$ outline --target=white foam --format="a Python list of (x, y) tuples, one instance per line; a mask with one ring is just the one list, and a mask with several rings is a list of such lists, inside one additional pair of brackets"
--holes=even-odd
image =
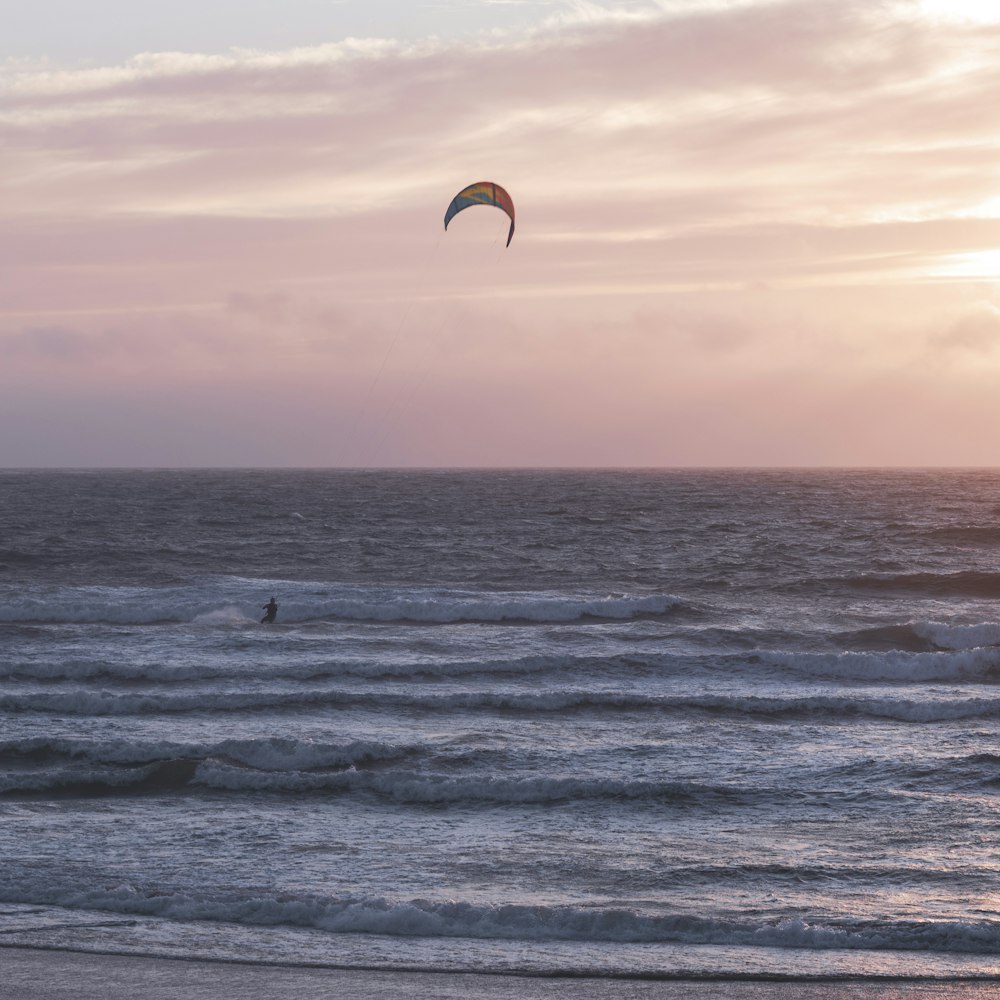
[(226, 607), (198, 614), (193, 619), (193, 623), (201, 625), (240, 625), (254, 623), (258, 620), (250, 617), (239, 608), (234, 606)]
[(279, 602), (278, 622), (287, 624), (323, 620), (438, 623), (443, 624), (471, 621), (496, 623), (514, 621), (566, 623), (588, 618), (623, 620), (646, 615), (662, 615), (680, 603), (676, 598), (663, 594), (650, 595), (472, 591), (409, 587), (395, 589), (282, 581), (250, 581), (238, 578), (219, 578), (186, 587), (164, 588), (108, 587), (40, 587), (0, 606), (0, 623), (60, 623), (137, 625), (163, 623), (186, 623), (208, 626), (244, 625), (258, 622), (261, 595), (277, 594)]
[(987, 646), (939, 652), (846, 652), (838, 654), (777, 652), (759, 653), (759, 658), (766, 664), (780, 667), (811, 676), (835, 680), (914, 683), (970, 681), (995, 683), (1000, 680), (1000, 647)]
[(978, 647), (989, 647), (1000, 645), (1000, 624), (984, 623), (973, 625), (946, 625), (928, 622), (919, 622), (912, 625), (914, 632), (919, 636), (926, 639), (942, 649), (966, 650)]

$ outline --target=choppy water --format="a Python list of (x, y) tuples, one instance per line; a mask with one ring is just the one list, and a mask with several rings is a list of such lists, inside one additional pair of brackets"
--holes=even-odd
[[(0, 943), (354, 966), (615, 974), (1000, 975), (1000, 566), (1000, 473), (990, 472), (0, 472)], [(258, 624), (271, 593), (281, 605), (275, 625)]]

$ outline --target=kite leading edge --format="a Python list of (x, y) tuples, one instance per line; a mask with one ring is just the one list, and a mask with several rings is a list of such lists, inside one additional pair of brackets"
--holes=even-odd
[(511, 221), (506, 246), (510, 244), (515, 228), (515, 211), (512, 199), (504, 188), (493, 182), (486, 181), (472, 184), (461, 190), (450, 203), (444, 217), (444, 226), (446, 230), (451, 219), (458, 213), (466, 208), (476, 205), (491, 205), (499, 208), (507, 214)]

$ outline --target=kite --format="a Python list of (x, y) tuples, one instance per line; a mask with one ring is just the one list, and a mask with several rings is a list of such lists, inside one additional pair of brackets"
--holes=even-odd
[(492, 205), (504, 211), (511, 220), (506, 245), (508, 247), (514, 234), (515, 222), (515, 211), (512, 199), (504, 188), (493, 182), (486, 181), (472, 184), (461, 190), (450, 203), (444, 217), (444, 226), (446, 230), (451, 219), (462, 210), (475, 205)]

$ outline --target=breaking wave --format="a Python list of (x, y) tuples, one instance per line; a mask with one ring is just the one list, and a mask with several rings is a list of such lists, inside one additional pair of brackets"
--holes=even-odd
[(96, 587), (58, 588), (21, 596), (0, 607), (0, 623), (144, 625), (180, 624), (245, 627), (260, 622), (260, 593), (281, 593), (278, 624), (299, 624), (322, 621), (447, 624), (466, 622), (569, 623), (591, 619), (621, 620), (661, 616), (682, 605), (678, 599), (667, 594), (637, 595), (562, 594), (555, 592), (498, 592), (425, 589), (386, 590), (374, 588), (341, 588), (335, 591), (323, 585), (239, 581), (194, 587), (156, 589)]
[(705, 945), (753, 946), (780, 949), (925, 951), (951, 953), (994, 954), (1000, 950), (1000, 920), (854, 920), (846, 918), (812, 922), (797, 917), (778, 921), (710, 918), (692, 914), (654, 914), (626, 907), (602, 906), (585, 907), (517, 904), (487, 905), (451, 900), (284, 895), (264, 892), (248, 896), (174, 892), (122, 882), (96, 886), (57, 885), (9, 874), (0, 876), (0, 898), (4, 903), (45, 905), (188, 922), (221, 922), (263, 927), (309, 928), (334, 934), (370, 934), (407, 937)]

